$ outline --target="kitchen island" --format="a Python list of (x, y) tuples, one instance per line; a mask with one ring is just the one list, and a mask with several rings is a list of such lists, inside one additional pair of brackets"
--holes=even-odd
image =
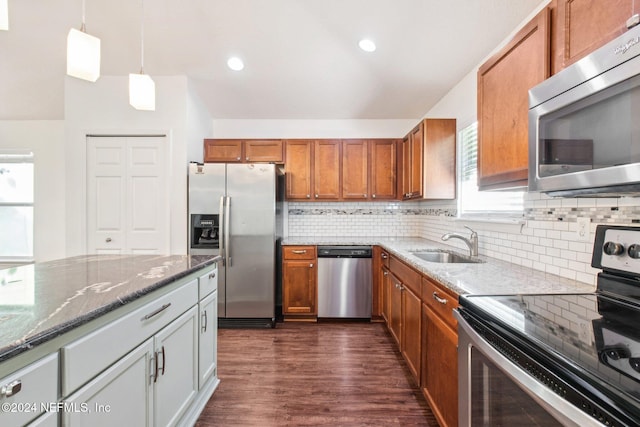
[(217, 313), (217, 257), (176, 255), (168, 256), (146, 255), (88, 255), (0, 270), (0, 404), (0, 425), (22, 425), (35, 419), (41, 425), (109, 425), (156, 422), (160, 424), (194, 421), (218, 384), (216, 361)]

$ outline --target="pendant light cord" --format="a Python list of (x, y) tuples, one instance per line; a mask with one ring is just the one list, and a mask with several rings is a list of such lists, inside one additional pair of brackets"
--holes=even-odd
[(141, 67), (140, 74), (144, 74), (144, 0), (141, 1), (142, 7), (142, 12), (141, 10), (142, 15), (141, 20)]
[(82, 0), (82, 18), (81, 31), (86, 33), (86, 29), (85, 20), (86, 13), (85, 0)]

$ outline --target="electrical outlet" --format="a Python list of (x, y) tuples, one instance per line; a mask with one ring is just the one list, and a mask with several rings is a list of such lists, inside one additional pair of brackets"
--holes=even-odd
[(589, 218), (578, 217), (577, 220), (576, 237), (578, 241), (590, 241), (590, 225), (591, 219)]

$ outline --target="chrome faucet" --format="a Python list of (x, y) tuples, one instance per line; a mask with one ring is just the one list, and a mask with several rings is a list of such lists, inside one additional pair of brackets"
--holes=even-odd
[(470, 252), (470, 256), (478, 256), (478, 234), (474, 230), (467, 226), (464, 227), (471, 231), (471, 235), (469, 239), (457, 233), (447, 233), (442, 236), (442, 240), (445, 241), (449, 240), (451, 238), (457, 238), (465, 242), (469, 248)]

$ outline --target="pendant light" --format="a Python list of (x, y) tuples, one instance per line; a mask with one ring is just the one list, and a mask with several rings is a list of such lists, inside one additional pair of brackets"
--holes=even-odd
[(94, 82), (100, 77), (100, 39), (86, 33), (85, 18), (85, 0), (82, 0), (82, 24), (79, 31), (73, 28), (69, 31), (67, 39), (67, 75), (89, 81)]
[(139, 74), (129, 74), (129, 101), (132, 106), (138, 110), (155, 111), (155, 84), (151, 77), (144, 74), (144, 0), (142, 0), (141, 36), (141, 68)]
[(8, 8), (8, 0), (0, 0), (0, 30), (9, 30)]

